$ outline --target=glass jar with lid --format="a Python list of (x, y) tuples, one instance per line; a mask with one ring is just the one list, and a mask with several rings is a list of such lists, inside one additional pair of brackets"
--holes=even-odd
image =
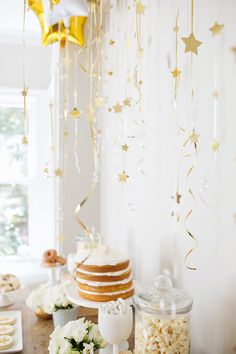
[(193, 303), (192, 299), (188, 294), (181, 290), (173, 287), (171, 279), (165, 275), (159, 275), (154, 282), (154, 287), (147, 288), (140, 291), (134, 296), (135, 308), (136, 308), (135, 329), (135, 354), (146, 354), (150, 353), (161, 354), (190, 354), (190, 313)]
[(92, 229), (93, 241), (92, 243), (90, 236), (84, 232), (82, 232), (76, 236), (77, 252), (82, 249), (88, 249), (95, 248), (95, 249), (100, 247), (102, 243), (102, 240), (101, 235), (93, 230)]

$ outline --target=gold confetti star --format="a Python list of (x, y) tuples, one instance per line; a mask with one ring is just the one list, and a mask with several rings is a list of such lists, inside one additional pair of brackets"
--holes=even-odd
[(126, 183), (128, 178), (130, 177), (125, 173), (127, 172), (124, 171), (118, 175), (119, 179), (119, 182), (124, 183)]
[(106, 100), (102, 97), (96, 97), (95, 99), (95, 103), (97, 107), (100, 107), (104, 105), (105, 101)]
[(119, 103), (118, 101), (117, 104), (113, 106), (114, 112), (117, 113), (121, 113), (122, 111), (122, 107)]
[(127, 152), (129, 148), (130, 147), (126, 144), (125, 144), (123, 145), (122, 146), (122, 151)]
[(24, 88), (21, 93), (23, 97), (26, 97), (28, 94), (28, 89), (26, 88)]
[(28, 145), (29, 142), (27, 136), (23, 136), (21, 140), (21, 144), (24, 145)]
[(123, 100), (123, 105), (125, 106), (129, 106), (130, 108), (131, 104), (131, 97), (128, 97)]
[(191, 143), (196, 144), (198, 143), (198, 140), (200, 136), (199, 134), (195, 133), (195, 132), (194, 130), (190, 136), (189, 136)]
[(216, 88), (212, 93), (212, 97), (215, 99), (217, 99), (220, 93), (219, 92)]
[(58, 177), (62, 177), (63, 171), (59, 168), (57, 168), (54, 172), (55, 176)]
[(219, 148), (220, 142), (215, 139), (214, 139), (211, 146), (212, 150), (214, 153), (219, 151)]
[(173, 78), (178, 78), (180, 76), (181, 72), (182, 71), (178, 70), (177, 66), (171, 73), (172, 73)]
[(213, 26), (209, 29), (212, 33), (213, 37), (214, 36), (220, 33), (221, 33), (222, 29), (223, 31), (224, 25), (225, 24), (218, 24), (216, 21)]
[(81, 113), (83, 112), (79, 111), (75, 106), (72, 111), (70, 113), (71, 118), (74, 119), (79, 119), (81, 115)]
[(109, 45), (113, 45), (117, 42), (116, 41), (115, 42), (112, 38), (109, 42)]
[(141, 14), (143, 15), (145, 14), (145, 10), (146, 8), (140, 0), (136, 5), (136, 12), (137, 14)]
[(108, 74), (110, 76), (114, 75), (113, 74), (113, 71), (109, 71)]
[(197, 55), (198, 55), (198, 48), (202, 43), (202, 42), (196, 39), (193, 33), (192, 33), (188, 36), (190, 37), (182, 37), (182, 39), (185, 44), (185, 52), (191, 52)]
[(65, 240), (65, 236), (63, 235), (59, 235), (57, 238), (60, 243), (63, 244)]

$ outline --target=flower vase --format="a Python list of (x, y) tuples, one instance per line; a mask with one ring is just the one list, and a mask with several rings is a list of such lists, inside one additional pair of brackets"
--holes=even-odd
[(73, 321), (77, 319), (78, 315), (78, 307), (74, 307), (70, 309), (60, 309), (56, 311), (53, 312), (53, 321), (55, 329), (58, 326), (62, 327), (68, 323), (69, 321)]

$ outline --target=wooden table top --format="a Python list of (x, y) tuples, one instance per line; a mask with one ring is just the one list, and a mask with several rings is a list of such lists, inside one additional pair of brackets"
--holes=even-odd
[[(22, 301), (9, 306), (3, 309), (7, 311), (14, 310), (18, 310), (22, 311), (23, 331), (23, 338), (24, 348), (21, 354), (48, 354), (49, 337), (53, 330), (54, 329), (52, 320), (42, 320), (37, 317), (26, 305), (24, 301)], [(79, 317), (85, 317), (92, 322), (97, 323), (97, 310), (80, 307), (79, 313)], [(130, 348), (133, 348), (133, 341), (134, 339), (132, 334), (129, 340)]]

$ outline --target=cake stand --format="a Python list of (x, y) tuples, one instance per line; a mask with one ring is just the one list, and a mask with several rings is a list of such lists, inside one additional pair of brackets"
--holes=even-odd
[(50, 285), (56, 285), (60, 280), (61, 270), (65, 269), (66, 267), (66, 265), (56, 265), (52, 267), (45, 267), (41, 262), (40, 266), (47, 270), (48, 278), (47, 284)]
[[(75, 283), (76, 282), (72, 282), (67, 285), (66, 290), (67, 296), (70, 301), (75, 304), (79, 306), (81, 306), (89, 308), (99, 309), (100, 306), (104, 305), (104, 302), (97, 302), (84, 299), (79, 295), (77, 287)], [(100, 349), (99, 353), (102, 354), (108, 354), (112, 353), (112, 345), (108, 344), (104, 349)], [(119, 349), (120, 351), (124, 351), (128, 350), (129, 346), (128, 342), (126, 340), (125, 342), (121, 344)], [(128, 305), (132, 305), (133, 303), (133, 298), (131, 297), (124, 300), (125, 301), (126, 301)]]
[(0, 308), (3, 307), (9, 306), (13, 304), (14, 304), (14, 300), (12, 299), (11, 295), (14, 295), (20, 292), (24, 287), (24, 286), (20, 285), (22, 286), (18, 289), (8, 292), (1, 292), (0, 290)]

